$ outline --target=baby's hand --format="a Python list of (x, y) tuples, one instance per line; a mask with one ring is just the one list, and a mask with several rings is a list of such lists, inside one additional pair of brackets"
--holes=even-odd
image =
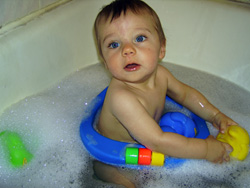
[(205, 140), (207, 143), (207, 149), (206, 160), (207, 160), (214, 163), (221, 163), (230, 161), (230, 158), (229, 153), (232, 152), (233, 149), (229, 144), (221, 142), (217, 140), (212, 136), (211, 135)]
[(235, 122), (230, 118), (224, 114), (220, 112), (218, 113), (214, 116), (214, 117), (212, 121), (213, 126), (217, 128), (221, 133), (225, 133), (228, 127), (228, 126), (232, 125), (236, 125), (237, 123)]

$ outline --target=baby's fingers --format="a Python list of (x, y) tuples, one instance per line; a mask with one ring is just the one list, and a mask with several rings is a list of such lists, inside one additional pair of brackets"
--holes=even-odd
[(223, 143), (224, 147), (225, 147), (226, 151), (223, 157), (223, 159), (225, 162), (229, 162), (230, 160), (230, 156), (229, 155), (233, 150), (233, 149), (229, 144), (225, 143)]
[(222, 134), (224, 134), (226, 132), (228, 124), (227, 125), (227, 120), (226, 122), (225, 120), (221, 122), (220, 127), (219, 129)]
[(223, 143), (224, 146), (228, 154), (230, 154), (233, 150), (232, 146), (226, 143)]

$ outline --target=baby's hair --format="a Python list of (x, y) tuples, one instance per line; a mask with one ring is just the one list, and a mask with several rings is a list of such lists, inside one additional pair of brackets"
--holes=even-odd
[(96, 40), (100, 56), (103, 58), (103, 55), (101, 49), (100, 39), (98, 33), (98, 24), (102, 21), (106, 22), (110, 17), (110, 23), (114, 20), (120, 17), (123, 12), (125, 16), (127, 11), (130, 11), (135, 14), (149, 14), (154, 22), (154, 25), (159, 37), (161, 44), (166, 42), (165, 34), (164, 33), (158, 16), (154, 10), (144, 2), (140, 0), (115, 0), (108, 5), (104, 6), (97, 16), (94, 24), (94, 28)]

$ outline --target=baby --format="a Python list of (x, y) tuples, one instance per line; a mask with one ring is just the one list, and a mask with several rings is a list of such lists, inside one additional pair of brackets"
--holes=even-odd
[[(166, 68), (159, 64), (159, 61), (164, 58), (166, 50), (166, 39), (159, 19), (154, 10), (141, 0), (117, 0), (104, 7), (98, 15), (95, 22), (95, 34), (100, 56), (106, 68), (112, 75), (112, 79), (109, 86), (102, 109), (97, 127), (100, 133), (106, 137), (119, 141), (134, 142), (138, 142), (153, 151), (162, 153), (169, 156), (182, 158), (205, 159), (214, 163), (221, 163), (230, 161), (229, 152), (233, 150), (230, 145), (217, 141), (212, 135), (205, 139), (188, 138), (178, 134), (162, 131), (158, 124), (160, 118), (164, 109), (165, 97), (167, 95), (219, 129), (222, 133), (226, 131), (227, 127), (236, 123), (211, 104), (208, 101), (201, 93), (177, 80)], [(135, 187), (133, 183), (120, 173), (115, 167), (95, 161), (94, 168), (96, 176), (105, 181), (111, 182), (129, 187)]]

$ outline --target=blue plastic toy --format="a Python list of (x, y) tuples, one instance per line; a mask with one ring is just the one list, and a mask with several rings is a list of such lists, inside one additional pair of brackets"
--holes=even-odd
[[(154, 152), (143, 150), (140, 148), (146, 148), (140, 144), (135, 144), (117, 141), (107, 138), (98, 133), (93, 127), (95, 119), (97, 113), (101, 108), (103, 104), (107, 89), (106, 88), (93, 100), (89, 106), (86, 111), (87, 116), (82, 120), (80, 127), (80, 135), (83, 143), (86, 148), (91, 155), (98, 160), (105, 163), (114, 165), (119, 166), (129, 164), (153, 165), (162, 166), (162, 165), (167, 166), (176, 165), (174, 164), (182, 163), (186, 159), (181, 159), (169, 157), (165, 158), (163, 154), (161, 154)], [(205, 121), (190, 111), (189, 110), (190, 118), (183, 114), (179, 112), (171, 112), (167, 113), (161, 118), (160, 125), (163, 131), (172, 132), (178, 133), (188, 137), (193, 137), (203, 139), (207, 138), (210, 134)], [(174, 101), (170, 98), (166, 96), (166, 103), (171, 103), (177, 105), (181, 108), (183, 108), (182, 106)], [(140, 163), (138, 161), (147, 161)], [(127, 161), (132, 161), (131, 163)]]
[(179, 112), (168, 112), (162, 116), (160, 121), (159, 124), (163, 131), (166, 132), (171, 132), (180, 134), (186, 137), (194, 138), (196, 134), (196, 126), (193, 120), (191, 119), (187, 116)]

